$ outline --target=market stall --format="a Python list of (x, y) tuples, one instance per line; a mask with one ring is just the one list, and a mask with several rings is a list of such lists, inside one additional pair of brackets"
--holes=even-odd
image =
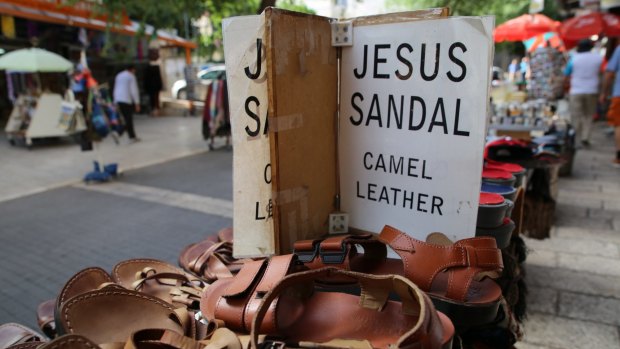
[(356, 18), (344, 21), (269, 8), (261, 15), (227, 19), (223, 24), (233, 146), (233, 226), (179, 251), (179, 268), (154, 259), (136, 259), (119, 262), (110, 273), (98, 267), (78, 271), (59, 292), (60, 296), (39, 306), (38, 319), (43, 331), (54, 340), (50, 347), (72, 341), (89, 347), (248, 348), (511, 348), (520, 337), (526, 302), (522, 267), (526, 249), (520, 237), (527, 173), (523, 167), (490, 156), (494, 149), (486, 147), (493, 22), (491, 17), (447, 17), (447, 8)]
[(5, 129), (9, 142), (14, 145), (21, 141), (30, 148), (33, 139), (40, 138), (61, 137), (70, 136), (82, 132), (87, 128), (81, 110), (82, 106), (78, 102), (71, 100), (64, 100), (61, 95), (49, 93), (41, 93), (42, 88), (38, 74), (42, 72), (52, 72), (65, 73), (74, 67), (71, 62), (58, 55), (48, 51), (36, 48), (30, 48), (11, 52), (0, 57), (0, 69), (16, 72), (35, 74), (35, 79), (38, 83), (37, 87), (30, 91), (21, 93), (17, 98)]

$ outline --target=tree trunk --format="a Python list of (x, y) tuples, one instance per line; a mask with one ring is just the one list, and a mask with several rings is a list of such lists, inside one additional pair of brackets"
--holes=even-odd
[(276, 0), (261, 0), (260, 5), (257, 12), (258, 14), (262, 13), (265, 8), (272, 6), (272, 7), (276, 5), (275, 4)]

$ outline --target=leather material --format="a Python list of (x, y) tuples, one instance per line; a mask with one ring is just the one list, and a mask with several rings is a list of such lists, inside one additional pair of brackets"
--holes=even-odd
[[(220, 320), (224, 322), (225, 326), (235, 331), (249, 333), (251, 322), (263, 297), (269, 290), (295, 267), (295, 259), (293, 255), (286, 255), (282, 256), (274, 256), (267, 260), (248, 261), (234, 278), (217, 280), (204, 291), (200, 306), (203, 316), (209, 321)], [(275, 328), (275, 321), (273, 311), (277, 305), (277, 301), (273, 303), (272, 312), (266, 315), (268, 319), (265, 323), (265, 332)]]
[(125, 342), (131, 333), (144, 329), (153, 328), (169, 329), (182, 334), (189, 332), (189, 320), (187, 312), (175, 311), (174, 307), (158, 298), (147, 295), (136, 291), (124, 290), (118, 287), (106, 287), (100, 290), (90, 291), (74, 297), (62, 304), (57, 315), (57, 325), (59, 332), (69, 334), (77, 334), (85, 336), (97, 344)]
[(44, 334), (50, 338), (54, 338), (56, 335), (55, 324), (54, 319), (54, 315), (56, 304), (56, 300), (54, 299), (41, 302), (37, 308), (37, 323), (39, 327)]
[(186, 307), (189, 309), (198, 309), (200, 297), (204, 286), (202, 281), (178, 268), (165, 262), (153, 259), (132, 259), (121, 262), (114, 266), (112, 276), (114, 281), (125, 288), (142, 292), (159, 298), (178, 307)]
[[(402, 259), (404, 275), (415, 283), (422, 289), (428, 292), (439, 291), (444, 287), (445, 297), (462, 302), (466, 302), (469, 288), (473, 280), (478, 281), (487, 276), (494, 278), (500, 277), (503, 267), (503, 262), (501, 252), (497, 247), (495, 239), (491, 237), (478, 237), (460, 240), (452, 244), (442, 244), (430, 243), (417, 240), (390, 226), (385, 226), (378, 239), (391, 247)], [(440, 273), (447, 273), (447, 282), (440, 284), (436, 282)]]
[(44, 337), (39, 334), (35, 331), (29, 328), (19, 324), (15, 323), (7, 323), (0, 326), (0, 349), (8, 348), (8, 347), (20, 344), (24, 344), (30, 342), (40, 342), (44, 341)]
[(115, 282), (114, 281), (111, 276), (104, 270), (98, 267), (90, 267), (82, 270), (77, 273), (67, 281), (67, 282), (63, 287), (57, 299), (57, 305), (61, 304), (65, 302), (69, 299), (88, 291), (96, 290), (103, 284)]
[[(446, 316), (437, 312), (429, 298), (413, 283), (402, 276), (392, 275), (381, 276), (358, 273), (335, 268), (324, 268), (316, 270), (294, 273), (285, 277), (266, 294), (252, 322), (251, 342), (253, 348), (259, 348), (258, 335), (264, 333), (265, 316), (272, 311), (272, 302), (279, 298), (280, 304), (277, 310), (278, 326), (275, 332), (266, 332), (271, 335), (284, 336), (286, 342), (310, 342), (320, 347), (322, 343), (329, 342), (335, 344), (334, 339), (345, 339), (349, 341), (349, 345), (357, 343), (354, 347), (367, 347), (367, 341), (374, 348), (445, 348), (449, 346), (454, 332), (454, 327)], [(319, 292), (313, 283), (331, 278), (341, 279), (346, 278), (359, 284), (361, 288), (360, 296), (337, 292)], [(391, 292), (397, 293), (402, 302), (388, 300)], [(286, 317), (291, 319), (284, 321), (278, 319)]]
[[(387, 250), (384, 244), (374, 238), (374, 234), (347, 234), (345, 235), (333, 236), (325, 239), (305, 240), (295, 242), (294, 247), (294, 253), (298, 255), (305, 265), (311, 269), (316, 269), (331, 266), (347, 270), (365, 271), (374, 265), (383, 261), (387, 255)], [(363, 258), (356, 258), (361, 256), (358, 246), (363, 249)]]
[(225, 328), (218, 328), (208, 340), (204, 340), (198, 341), (170, 330), (158, 329), (149, 329), (138, 331), (132, 334), (123, 349), (141, 349), (164, 348), (189, 349), (243, 349), (238, 337), (231, 331)]
[(232, 250), (233, 234), (232, 228), (224, 228), (217, 233), (217, 237), (213, 235), (208, 237), (204, 240), (190, 245), (184, 248), (179, 257), (178, 264), (187, 272), (201, 278), (210, 283), (218, 279), (231, 277), (236, 274), (247, 260), (239, 260), (234, 258)]
[(83, 336), (77, 335), (66, 335), (58, 338), (50, 342), (39, 348), (40, 349), (99, 349), (100, 347), (89, 339)]

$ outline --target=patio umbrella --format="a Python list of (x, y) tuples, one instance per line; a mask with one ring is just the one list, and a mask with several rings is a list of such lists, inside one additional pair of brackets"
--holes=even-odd
[(548, 45), (561, 51), (565, 51), (565, 47), (563, 42), (558, 35), (554, 32), (546, 32), (548, 33), (540, 34), (531, 38), (523, 41), (527, 52), (531, 52), (535, 51), (538, 47), (547, 47)]
[(494, 38), (495, 42), (510, 41), (522, 41), (528, 39), (537, 35), (552, 31), (556, 31), (560, 23), (540, 14), (526, 14), (510, 20), (496, 27), (494, 31)]
[(563, 22), (559, 31), (563, 40), (576, 42), (582, 39), (589, 38), (594, 35), (616, 36), (620, 36), (620, 17), (609, 13), (594, 12), (589, 14), (569, 19)]
[(70, 61), (55, 53), (38, 48), (28, 48), (10, 52), (0, 56), (0, 69), (22, 72), (29, 72), (33, 73), (38, 72), (65, 72), (71, 69), (73, 65)]

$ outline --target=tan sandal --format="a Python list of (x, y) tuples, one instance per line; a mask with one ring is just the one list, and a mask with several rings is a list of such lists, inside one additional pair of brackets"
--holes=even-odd
[[(241, 333), (249, 333), (252, 320), (262, 298), (269, 290), (285, 276), (292, 272), (296, 271), (300, 268), (307, 269), (298, 263), (294, 255), (285, 255), (281, 256), (274, 256), (267, 260), (260, 260), (247, 262), (235, 277), (217, 280), (206, 289), (201, 300), (200, 308), (203, 316), (208, 322), (222, 321), (225, 327)], [(271, 321), (265, 321), (265, 331), (270, 331), (269, 325)], [(271, 320), (272, 312), (266, 317)], [(277, 304), (277, 300), (273, 303), (274, 309)]]
[[(417, 240), (390, 226), (385, 226), (381, 233), (373, 238), (366, 236), (347, 235), (331, 237), (322, 241), (301, 241), (295, 244), (295, 253), (302, 255), (306, 265), (313, 269), (327, 266), (379, 275), (392, 274), (403, 275), (413, 282), (429, 295), (438, 309), (449, 316), (459, 331), (471, 326), (486, 324), (494, 320), (498, 311), (502, 294), (501, 288), (492, 280), (501, 276), (503, 265), (501, 252), (497, 247), (495, 239), (490, 237), (478, 237), (461, 240), (453, 243), (442, 234), (436, 233), (429, 235), (426, 242)], [(402, 258), (398, 259), (386, 258), (386, 246), (390, 247)], [(357, 245), (362, 246), (364, 253), (358, 251)], [(383, 244), (381, 249), (376, 243)], [(317, 246), (309, 249), (310, 244)], [(377, 263), (377, 258), (384, 259)]]
[(190, 245), (184, 248), (180, 254), (178, 262), (183, 270), (210, 283), (218, 279), (233, 277), (241, 268), (247, 260), (239, 260), (234, 258), (232, 249), (233, 237), (233, 233), (232, 228), (225, 228), (218, 232), (217, 237), (211, 236), (202, 241)]
[(113, 280), (120, 285), (128, 289), (142, 292), (161, 299), (177, 307), (185, 307), (189, 310), (198, 310), (200, 300), (205, 284), (203, 281), (191, 275), (176, 267), (165, 262), (153, 259), (132, 259), (121, 262), (114, 266), (112, 274)]
[[(410, 280), (398, 275), (385, 275), (381, 276), (358, 273), (334, 268), (325, 268), (300, 272), (286, 276), (265, 295), (252, 322), (251, 342), (253, 348), (258, 349), (265, 345), (272, 346), (311, 348), (323, 347), (328, 348), (406, 348), (447, 349), (452, 347), (454, 328), (448, 317), (436, 311), (430, 299)], [(341, 280), (345, 277), (360, 287), (360, 296), (326, 288), (322, 281), (331, 278)], [(259, 344), (258, 335), (264, 333), (264, 328), (270, 328), (267, 338)], [(273, 325), (265, 326), (266, 316), (273, 312)], [(396, 293), (401, 301), (389, 300), (391, 293)], [(278, 300), (279, 305), (274, 309), (274, 300)]]

